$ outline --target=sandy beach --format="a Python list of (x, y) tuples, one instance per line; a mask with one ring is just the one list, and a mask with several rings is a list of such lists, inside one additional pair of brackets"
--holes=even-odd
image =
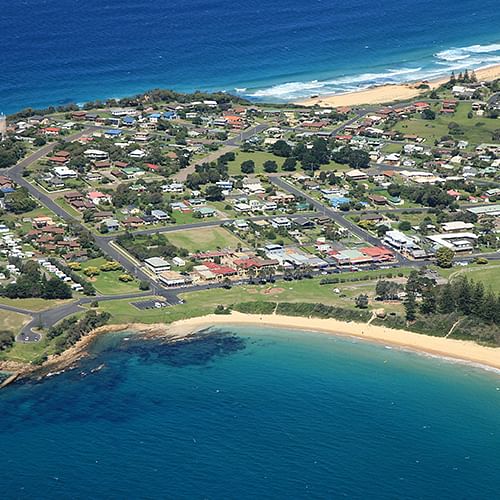
[(429, 336), (406, 331), (393, 329), (362, 323), (347, 323), (332, 319), (293, 317), (278, 315), (257, 315), (245, 314), (233, 311), (230, 315), (211, 315), (179, 321), (169, 326), (169, 331), (177, 336), (187, 335), (201, 329), (212, 326), (231, 325), (257, 325), (320, 332), (329, 334), (353, 337), (386, 345), (395, 346), (414, 351), (486, 366), (500, 370), (500, 348), (493, 348), (482, 346), (473, 342)]
[(364, 323), (344, 322), (338, 320), (277, 315), (262, 315), (246, 314), (233, 311), (228, 315), (218, 315), (214, 314), (178, 321), (171, 324), (136, 324), (106, 325), (95, 330), (84, 337), (72, 347), (58, 356), (52, 356), (41, 366), (11, 362), (0, 362), (0, 371), (15, 373), (21, 378), (28, 377), (41, 378), (62, 372), (75, 366), (79, 360), (88, 355), (88, 347), (98, 336), (108, 333), (130, 330), (136, 332), (144, 337), (162, 338), (169, 341), (177, 341), (206, 328), (216, 326), (253, 326), (265, 326), (301, 330), (305, 332), (314, 332), (351, 337), (412, 351), (474, 364), (478, 366), (500, 370), (500, 349), (482, 346), (473, 342), (431, 336)]
[[(319, 96), (302, 100), (295, 103), (299, 105), (308, 106), (330, 107), (381, 104), (412, 99), (426, 92), (429, 89), (419, 89), (418, 86), (425, 82), (420, 81), (398, 84), (382, 85), (358, 91), (340, 94)], [(490, 81), (500, 78), (500, 65), (475, 70), (478, 81)], [(444, 77), (424, 83), (427, 83), (431, 89), (433, 89), (448, 81), (448, 77)]]

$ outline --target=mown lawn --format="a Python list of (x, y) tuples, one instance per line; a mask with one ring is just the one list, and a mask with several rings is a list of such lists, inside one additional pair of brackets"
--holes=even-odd
[[(354, 298), (360, 294), (367, 294), (370, 298), (374, 298), (377, 279), (326, 285), (319, 285), (321, 277), (306, 279), (300, 281), (286, 282), (281, 281), (275, 284), (234, 286), (230, 289), (216, 289), (180, 294), (185, 303), (171, 307), (166, 307), (161, 309), (139, 310), (132, 305), (130, 300), (123, 300), (108, 302), (101, 302), (99, 308), (112, 314), (111, 322), (116, 324), (132, 322), (151, 323), (168, 323), (182, 319), (213, 313), (217, 305), (221, 304), (225, 306), (242, 302), (306, 302), (321, 303), (351, 309), (355, 307)], [(371, 276), (375, 277), (387, 272), (381, 271), (360, 272), (338, 275), (344, 279), (360, 278)], [(384, 308), (388, 311), (401, 311), (403, 307), (399, 304), (387, 304), (372, 302), (369, 306), (377, 309)], [(397, 271), (408, 275), (409, 269), (402, 269)], [(334, 289), (338, 289), (340, 293), (336, 293)], [(136, 300), (147, 300), (144, 298)]]
[(90, 281), (98, 293), (105, 295), (117, 295), (127, 293), (131, 293), (139, 291), (139, 284), (137, 280), (135, 280), (128, 282), (123, 282), (119, 280), (119, 276), (123, 274), (128, 274), (124, 270), (101, 272), (98, 275), (91, 279), (86, 276), (83, 271), (89, 267), (99, 267), (107, 261), (103, 258), (98, 258), (96, 259), (92, 259), (82, 263), (82, 268), (80, 271), (76, 271), (79, 275)]
[[(65, 303), (70, 302), (72, 299), (64, 300), (50, 300), (38, 298), (15, 299), (11, 299), (4, 297), (0, 297), (0, 304), (8, 305), (31, 311), (40, 311), (53, 308)], [(5, 312), (0, 310), (0, 316)]]
[(493, 262), (483, 265), (472, 264), (467, 266), (459, 266), (448, 269), (444, 269), (436, 268), (442, 276), (446, 278), (451, 279), (460, 275), (465, 275), (469, 278), (474, 280), (483, 282), (486, 289), (491, 288), (495, 293), (500, 293), (500, 263)]
[(215, 250), (219, 248), (235, 248), (243, 242), (227, 230), (223, 228), (215, 226), (215, 227), (188, 229), (168, 233), (167, 238), (171, 243), (178, 247), (187, 249), (190, 252)]

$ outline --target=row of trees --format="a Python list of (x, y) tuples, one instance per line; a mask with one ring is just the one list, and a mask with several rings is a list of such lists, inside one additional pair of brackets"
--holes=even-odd
[[(460, 313), (461, 315), (474, 317), (488, 324), (500, 325), (500, 295), (496, 294), (491, 290), (486, 290), (482, 282), (476, 282), (463, 275), (442, 286), (437, 286), (430, 280), (422, 281), (416, 272), (417, 279), (409, 280), (406, 286), (406, 296), (404, 303), (407, 321), (412, 321), (416, 319), (418, 311), (424, 315)], [(417, 294), (421, 294), (421, 302), (417, 304), (416, 298)]]
[(458, 208), (458, 205), (453, 197), (448, 194), (445, 190), (440, 187), (435, 185), (419, 186), (409, 185), (397, 183), (391, 183), (387, 189), (388, 192), (391, 196), (404, 198), (421, 205), (433, 208)]

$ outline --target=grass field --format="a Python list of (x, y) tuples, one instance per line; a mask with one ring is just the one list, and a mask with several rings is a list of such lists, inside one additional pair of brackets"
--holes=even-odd
[(82, 263), (82, 270), (76, 272), (81, 276), (90, 281), (98, 293), (106, 295), (117, 295), (127, 293), (131, 293), (139, 291), (137, 280), (127, 282), (123, 282), (118, 279), (120, 275), (127, 273), (124, 270), (103, 272), (103, 271), (92, 279), (90, 279), (83, 274), (83, 270), (89, 267), (99, 267), (107, 261), (103, 258), (98, 258), (96, 259), (92, 259)]
[(34, 342), (25, 344), (21, 343), (14, 343), (13, 347), (6, 352), (0, 354), (0, 360), (5, 360), (21, 362), (30, 362), (46, 351), (50, 351), (50, 344), (47, 340), (43, 339), (39, 342)]
[(178, 231), (168, 233), (167, 238), (171, 243), (178, 247), (187, 249), (189, 252), (215, 250), (219, 248), (235, 248), (242, 243), (241, 241), (226, 229), (217, 226), (215, 227), (200, 228)]
[[(236, 153), (236, 157), (234, 161), (228, 163), (229, 173), (231, 175), (242, 175), (241, 168), (241, 163), (248, 160), (253, 160), (255, 164), (255, 174), (265, 174), (263, 167), (264, 162), (270, 160), (276, 161), (278, 168), (278, 172), (282, 171), (281, 168), (286, 158), (276, 156), (272, 153), (259, 151), (255, 152), (244, 152), (238, 151)], [(350, 166), (341, 164), (331, 161), (329, 164), (321, 166), (321, 170), (330, 171), (334, 170), (337, 171), (348, 171), (352, 169)], [(297, 170), (301, 169), (299, 162), (297, 165)]]
[[(38, 298), (15, 299), (11, 299), (3, 297), (0, 297), (0, 304), (8, 305), (19, 308), (37, 312), (40, 311), (53, 308), (65, 303), (72, 301), (70, 300), (49, 300)], [(5, 311), (0, 311), (1, 316)]]
[(19, 332), (23, 325), (29, 322), (31, 318), (26, 315), (4, 310), (0, 310), (0, 330), (5, 331), (10, 331), (16, 334)]
[(499, 127), (498, 120), (482, 117), (474, 116), (468, 119), (467, 115), (471, 110), (472, 103), (460, 102), (456, 111), (452, 116), (438, 115), (438, 108), (435, 108), (436, 114), (436, 120), (424, 120), (420, 118), (412, 118), (408, 120), (403, 120), (395, 125), (394, 130), (398, 131), (405, 134), (415, 134), (426, 139), (426, 143), (430, 144), (444, 136), (449, 134), (448, 125), (452, 122), (459, 124), (465, 134), (453, 136), (458, 140), (465, 140), (472, 144), (476, 145), (485, 142), (492, 142), (492, 132)]
[(482, 281), (486, 289), (491, 288), (495, 293), (500, 293), (500, 263), (493, 262), (486, 265), (480, 265), (474, 264), (462, 267), (454, 267), (450, 269), (438, 269), (439, 273), (445, 278), (452, 279), (460, 275), (464, 275), (476, 281)]
[(279, 170), (281, 170), (281, 166), (283, 165), (285, 158), (279, 157), (271, 153), (265, 152), (245, 152), (237, 151), (235, 160), (228, 163), (229, 175), (242, 175), (241, 168), (241, 164), (245, 161), (249, 160), (253, 160), (255, 164), (255, 173), (264, 173), (263, 167), (264, 161), (272, 160), (276, 161)]
[[(236, 286), (230, 289), (216, 289), (180, 294), (185, 303), (177, 306), (141, 311), (130, 304), (130, 300), (121, 300), (109, 302), (101, 302), (99, 308), (112, 314), (111, 322), (116, 324), (137, 322), (144, 323), (168, 323), (182, 319), (213, 313), (216, 306), (220, 304), (225, 306), (241, 302), (306, 302), (321, 303), (351, 309), (355, 307), (354, 298), (360, 294), (366, 294), (372, 299), (375, 294), (376, 279), (364, 281), (350, 282), (328, 285), (319, 285), (320, 278), (313, 278), (300, 281), (261, 285)], [(395, 311), (402, 312), (402, 304), (389, 304), (371, 303), (376, 308), (384, 307), (389, 312)], [(376, 276), (380, 275), (381, 271), (351, 273), (342, 277), (346, 278)], [(400, 269), (407, 275), (410, 269)], [(334, 289), (338, 289), (341, 293), (336, 293)]]

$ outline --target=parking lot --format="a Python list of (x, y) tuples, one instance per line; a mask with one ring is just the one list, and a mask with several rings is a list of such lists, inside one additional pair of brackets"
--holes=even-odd
[(159, 300), (144, 300), (146, 301), (134, 302), (133, 301), (132, 305), (140, 310), (154, 309), (158, 309), (169, 306), (168, 302)]

